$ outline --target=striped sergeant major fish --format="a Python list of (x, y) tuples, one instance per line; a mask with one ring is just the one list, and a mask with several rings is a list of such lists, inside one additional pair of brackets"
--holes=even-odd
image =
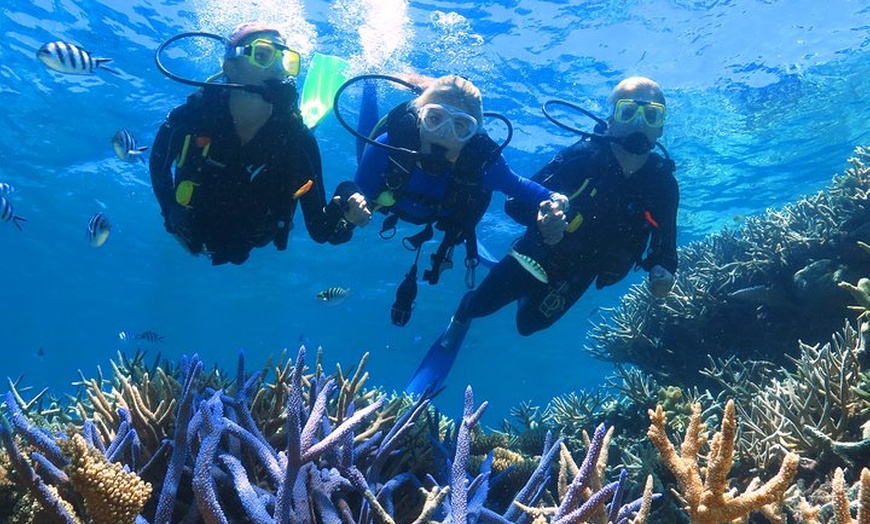
[(316, 298), (321, 301), (331, 305), (336, 305), (341, 303), (348, 298), (350, 290), (339, 287), (330, 287), (316, 294)]
[(112, 146), (117, 157), (122, 161), (133, 162), (137, 160), (144, 161), (142, 153), (149, 148), (146, 146), (138, 146), (135, 136), (129, 131), (125, 129), (119, 129), (112, 138)]
[(6, 195), (12, 193), (16, 191), (16, 188), (10, 184), (0, 182), (0, 195)]
[(20, 216), (16, 215), (12, 204), (4, 196), (0, 195), (0, 221), (5, 222), (11, 222), (22, 232), (23, 228), (19, 222), (26, 222), (27, 220)]
[(75, 45), (61, 41), (55, 41), (43, 45), (37, 52), (37, 58), (44, 64), (51, 69), (64, 74), (81, 75), (92, 74), (98, 69), (103, 69), (115, 74), (121, 74), (116, 70), (104, 64), (114, 59), (92, 57), (89, 52)]
[(111, 223), (103, 213), (99, 212), (91, 216), (88, 223), (86, 235), (90, 246), (97, 248), (102, 246), (108, 238), (111, 230)]

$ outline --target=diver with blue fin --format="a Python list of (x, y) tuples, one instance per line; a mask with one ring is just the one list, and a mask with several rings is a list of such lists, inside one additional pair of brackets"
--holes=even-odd
[[(308, 235), (316, 242), (338, 244), (349, 241), (354, 226), (364, 226), (371, 218), (363, 195), (351, 181), (341, 183), (328, 203), (324, 188), (320, 151), (310, 128), (331, 108), (332, 92), (310, 92), (322, 101), (316, 114), (306, 120), (299, 109), (295, 78), (300, 68), (300, 54), (287, 47), (278, 29), (255, 23), (240, 24), (228, 38), (201, 32), (183, 33), (167, 40), (156, 50), (155, 59), (160, 70), (173, 80), (201, 88), (171, 112), (156, 135), (150, 159), (151, 184), (163, 215), (165, 228), (193, 255), (206, 254), (214, 265), (246, 262), (252, 249), (273, 243), (278, 250), (285, 250), (297, 205), (301, 206)], [(163, 65), (161, 57), (166, 46), (183, 38), (201, 37), (219, 40), (225, 48), (221, 74), (203, 82), (175, 75)], [(318, 82), (309, 74), (310, 80), (328, 90), (330, 82)], [(323, 66), (324, 74), (334, 74), (339, 70)]]
[[(391, 308), (391, 323), (403, 327), (410, 319), (417, 292), (417, 272), (423, 244), (434, 237), (435, 228), (444, 233), (436, 252), (430, 255), (431, 267), (422, 272), (422, 279), (432, 285), (437, 284), (443, 271), (451, 267), (454, 248), (463, 243), (465, 247), (466, 286), (475, 287), (475, 268), (479, 264), (475, 228), (488, 207), (493, 191), (498, 191), (536, 208), (541, 207), (547, 210), (537, 222), (541, 232), (556, 241), (565, 227), (562, 204), (567, 198), (511, 171), (502, 153), (512, 136), (510, 122), (500, 114), (483, 111), (481, 93), (468, 79), (453, 75), (433, 79), (421, 77), (425, 86), (392, 76), (372, 74), (351, 78), (337, 91), (334, 108), (337, 120), (358, 139), (358, 166), (354, 180), (374, 210), (386, 215), (380, 234), (385, 240), (394, 237), (399, 220), (424, 227), (418, 233), (403, 238), (402, 246), (415, 253), (414, 262), (397, 290), (396, 299)], [(398, 84), (417, 95), (411, 100), (398, 105), (378, 121), (376, 83), (379, 79)], [(341, 115), (339, 100), (346, 88), (363, 81), (359, 128), (352, 128)], [(496, 143), (485, 131), (484, 117), (498, 118), (508, 126), (508, 137), (502, 144)]]
[[(541, 217), (541, 210), (515, 198), (508, 199), (505, 205), (507, 213), (516, 221), (527, 226), (525, 233), (515, 242), (509, 254), (493, 267), (477, 289), (466, 293), (447, 327), (430, 349), (406, 388), (408, 393), (421, 394), (441, 388), (452, 366), (473, 319), (489, 315), (514, 301), (518, 305), (516, 323), (519, 335), (527, 336), (549, 327), (564, 315), (594, 282), (597, 289), (617, 283), (632, 270), (642, 269), (648, 271), (648, 289), (656, 297), (666, 297), (673, 287), (678, 263), (676, 245), (679, 190), (674, 174), (675, 165), (658, 140), (663, 134), (666, 112), (665, 97), (659, 85), (645, 77), (631, 77), (619, 83), (610, 96), (611, 114), (605, 121), (570, 102), (551, 101), (544, 105), (544, 114), (556, 124), (581, 135), (579, 141), (561, 151), (532, 178), (550, 190), (567, 196), (565, 233), (558, 242), (550, 243), (535, 224)], [(551, 116), (548, 107), (562, 104), (596, 120), (596, 129), (590, 133), (565, 125)], [(662, 155), (653, 151), (658, 146)]]

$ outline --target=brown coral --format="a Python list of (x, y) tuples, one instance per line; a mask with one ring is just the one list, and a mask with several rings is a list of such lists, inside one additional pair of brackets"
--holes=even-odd
[(109, 463), (106, 458), (96, 450), (89, 446), (81, 435), (75, 434), (63, 446), (65, 453), (71, 458), (66, 470), (75, 491), (82, 497), (86, 511), (94, 524), (132, 524), (141, 512), (151, 493), (151, 485), (143, 481), (134, 473), (125, 471), (120, 463)]

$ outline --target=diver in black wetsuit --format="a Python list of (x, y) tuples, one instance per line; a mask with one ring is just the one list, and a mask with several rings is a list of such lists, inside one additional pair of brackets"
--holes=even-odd
[(174, 109), (161, 127), (154, 142), (150, 163), (152, 186), (161, 208), (165, 227), (192, 254), (207, 253), (214, 265), (245, 262), (253, 248), (273, 243), (280, 250), (286, 249), (297, 201), (301, 204), (306, 227), (311, 238), (316, 242), (338, 244), (350, 240), (353, 225), (364, 225), (371, 219), (363, 197), (352, 183), (340, 183), (332, 200), (327, 205), (323, 181), (320, 152), (314, 137), (303, 122), (297, 106), (298, 95), (294, 83), (286, 80), (298, 73), (299, 55), (285, 46), (278, 30), (258, 24), (245, 24), (238, 27), (228, 39), (222, 72), (230, 83), (249, 85), (252, 89), (230, 89), (219, 84), (205, 87), (190, 96), (186, 103)]
[[(580, 141), (560, 152), (532, 178), (548, 189), (568, 196), (567, 227), (561, 241), (552, 245), (545, 243), (537, 227), (528, 227), (525, 233), (514, 245), (511, 253), (494, 266), (478, 288), (465, 295), (450, 324), (430, 350), (406, 390), (421, 394), (428, 387), (438, 388), (446, 376), (473, 319), (489, 315), (511, 302), (518, 301), (517, 326), (520, 335), (528, 335), (551, 326), (573, 306), (594, 281), (598, 289), (622, 280), (631, 269), (639, 267), (648, 271), (650, 291), (656, 296), (665, 297), (672, 288), (677, 265), (676, 222), (679, 192), (672, 161), (652, 152), (656, 140), (662, 136), (666, 110), (663, 93), (654, 81), (640, 77), (632, 77), (619, 83), (611, 96), (612, 111), (604, 135)], [(505, 204), (508, 214), (523, 225), (533, 225), (541, 210), (511, 199)]]

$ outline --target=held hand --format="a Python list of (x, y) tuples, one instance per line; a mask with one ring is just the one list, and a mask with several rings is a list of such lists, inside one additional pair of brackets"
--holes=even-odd
[(368, 207), (365, 197), (361, 193), (357, 192), (351, 195), (343, 202), (340, 201), (340, 197), (336, 196), (334, 200), (338, 201), (344, 211), (344, 218), (349, 222), (360, 227), (365, 227), (371, 220), (372, 214)]
[(568, 200), (565, 196), (555, 192), (548, 200), (541, 202), (537, 217), (537, 224), (545, 243), (549, 245), (554, 245), (561, 241), (567, 226), (567, 219), (565, 213), (567, 209)]
[(666, 297), (673, 287), (675, 280), (674, 275), (660, 265), (654, 265), (649, 272), (649, 284), (651, 293), (655, 296), (661, 298)]

